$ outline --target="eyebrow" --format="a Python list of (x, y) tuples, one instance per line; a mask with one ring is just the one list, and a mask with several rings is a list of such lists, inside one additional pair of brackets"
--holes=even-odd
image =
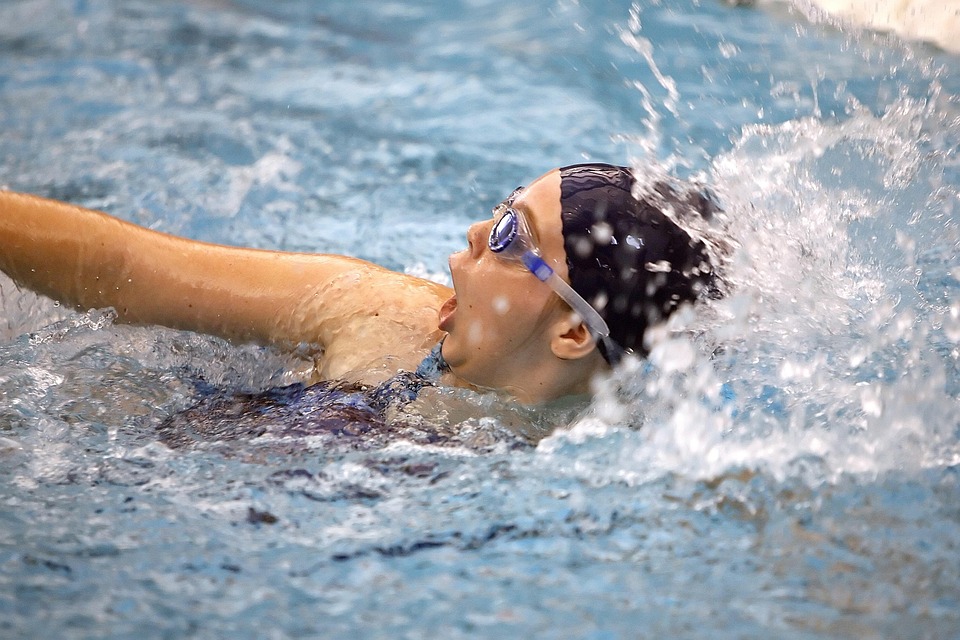
[(529, 232), (534, 245), (539, 249), (541, 246), (539, 229), (536, 225), (531, 209), (525, 202), (514, 203), (515, 199), (525, 187), (518, 187), (504, 203), (501, 203), (518, 211), (526, 219), (526, 226)]
[(505, 205), (509, 207), (512, 206), (516, 198), (525, 188), (524, 186), (519, 186), (514, 189), (509, 196), (493, 208), (494, 212)]
[(516, 188), (509, 196), (492, 209), (492, 215), (496, 216), (501, 209), (505, 207), (517, 210), (526, 218), (526, 225), (532, 237), (534, 244), (538, 247), (540, 246), (539, 237), (539, 231), (532, 222), (529, 207), (524, 203), (514, 205), (515, 200), (526, 187), (522, 185)]

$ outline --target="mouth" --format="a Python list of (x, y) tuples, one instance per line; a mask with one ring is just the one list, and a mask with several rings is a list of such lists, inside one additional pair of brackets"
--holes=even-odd
[(448, 330), (452, 323), (452, 319), (457, 309), (457, 297), (455, 294), (445, 301), (439, 310), (438, 315), (438, 328), (443, 331), (448, 331)]

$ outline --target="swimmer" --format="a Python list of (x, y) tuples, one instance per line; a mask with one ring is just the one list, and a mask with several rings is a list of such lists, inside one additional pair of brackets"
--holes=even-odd
[(676, 222), (692, 215), (711, 216), (711, 200), (660, 181), (638, 200), (632, 194), (636, 181), (631, 169), (601, 164), (580, 164), (553, 170), (509, 195), (488, 217), (468, 227), (466, 248), (449, 257), (453, 289), (351, 257), (236, 248), (199, 242), (149, 230), (95, 211), (29, 195), (0, 190), (0, 268), (17, 283), (80, 310), (113, 307), (120, 322), (155, 324), (291, 349), (307, 345), (317, 356), (317, 378), (376, 384), (401, 371), (436, 370), (442, 384), (505, 391), (521, 402), (533, 404), (589, 392), (591, 379), (615, 366), (625, 353), (646, 356), (645, 333), (681, 307), (717, 290), (717, 274), (705, 243)]

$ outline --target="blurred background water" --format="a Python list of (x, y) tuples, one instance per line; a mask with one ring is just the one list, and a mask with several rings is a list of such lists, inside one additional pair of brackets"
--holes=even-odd
[[(302, 379), (309, 365), (301, 357), (184, 332), (113, 324), (109, 311), (78, 314), (0, 281), (0, 636), (41, 638), (213, 637), (960, 638), (960, 229), (960, 57), (923, 43), (863, 31), (797, 3), (531, 1), (518, 5), (486, 0), (364, 3), (296, 0), (7, 0), (0, 5), (0, 185), (99, 209), (152, 228), (209, 241), (279, 249), (346, 253), (445, 282), (446, 255), (462, 247), (465, 228), (513, 189), (555, 166), (593, 159), (703, 179), (715, 189), (736, 247), (730, 267), (733, 294), (698, 313), (677, 317), (646, 365), (628, 366), (600, 385), (586, 410), (543, 418), (483, 396), (436, 393), (409, 408), (402, 420), (415, 429), (364, 439), (276, 434), (169, 449), (157, 435), (164, 420), (198, 400), (197, 379), (223, 389), (256, 391)], [(449, 434), (432, 443), (408, 434)]]

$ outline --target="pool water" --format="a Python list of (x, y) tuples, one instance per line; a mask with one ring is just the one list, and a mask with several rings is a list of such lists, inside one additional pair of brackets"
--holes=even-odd
[(736, 248), (729, 266), (732, 294), (708, 307), (676, 318), (646, 363), (631, 363), (598, 384), (592, 403), (532, 411), (490, 396), (433, 388), (368, 431), (233, 428), (171, 440), (171, 425), (192, 428), (190, 408), (206, 397), (234, 398), (306, 380), (308, 358), (185, 332), (115, 324), (109, 311), (72, 312), (0, 278), (0, 636), (43, 638), (539, 637), (552, 638), (960, 638), (960, 57), (927, 45), (863, 31), (785, 3), (663, 2), (441, 0), (385, 3), (225, 0), (8, 0), (0, 5), (0, 185), (104, 210), (148, 227), (204, 240), (268, 248), (346, 253), (444, 282), (447, 255), (463, 246), (465, 228), (511, 191), (552, 167), (589, 158), (702, 179), (715, 189)]

